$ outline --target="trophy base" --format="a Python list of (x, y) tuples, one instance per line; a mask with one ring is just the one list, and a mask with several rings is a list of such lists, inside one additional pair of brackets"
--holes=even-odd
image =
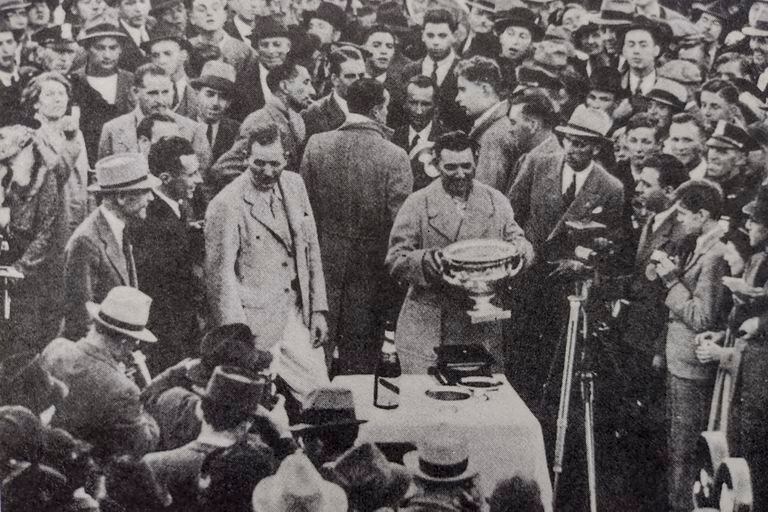
[(502, 309), (492, 305), (478, 309), (470, 310), (466, 313), (470, 316), (470, 320), (472, 324), (504, 320), (511, 318), (511, 310), (502, 310)]

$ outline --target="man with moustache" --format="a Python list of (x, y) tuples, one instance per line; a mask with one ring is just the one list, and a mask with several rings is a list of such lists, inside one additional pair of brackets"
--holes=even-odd
[(162, 67), (173, 82), (173, 98), (171, 106), (173, 112), (194, 120), (197, 115), (198, 109), (196, 92), (191, 86), (185, 68), (191, 48), (184, 34), (171, 26), (153, 31), (151, 38), (148, 42), (142, 43), (142, 47), (152, 62)]
[(509, 201), (498, 191), (475, 180), (475, 160), (472, 141), (463, 132), (453, 131), (438, 137), (434, 148), (441, 178), (409, 196), (398, 213), (390, 236), (386, 264), (392, 277), (410, 286), (398, 319), (395, 339), (404, 373), (424, 373), (437, 360), (433, 348), (441, 345), (460, 344), (483, 344), (494, 357), (496, 370), (504, 369), (506, 358), (499, 322), (471, 324), (462, 296), (452, 293), (442, 281), (441, 249), (456, 241), (483, 238), (506, 240), (516, 245), (526, 265), (533, 261), (533, 248), (516, 222)]
[(136, 271), (132, 240), (126, 230), (126, 226), (146, 219), (148, 205), (153, 197), (151, 190), (161, 184), (160, 180), (150, 174), (146, 158), (137, 152), (109, 156), (98, 161), (96, 167), (96, 184), (88, 188), (101, 199), (101, 203), (72, 234), (65, 248), (65, 264), (64, 279), (65, 291), (64, 320), (62, 336), (70, 340), (78, 340), (87, 334), (90, 317), (86, 308), (88, 302), (100, 303), (115, 286), (126, 286), (139, 287)]

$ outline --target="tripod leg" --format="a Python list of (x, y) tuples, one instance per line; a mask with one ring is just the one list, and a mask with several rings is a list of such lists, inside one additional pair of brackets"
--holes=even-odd
[(594, 425), (594, 374), (591, 372), (580, 372), (580, 379), (582, 399), (584, 411), (585, 442), (587, 461), (587, 470), (589, 491), (590, 511), (597, 512), (597, 484), (596, 471), (595, 448)]

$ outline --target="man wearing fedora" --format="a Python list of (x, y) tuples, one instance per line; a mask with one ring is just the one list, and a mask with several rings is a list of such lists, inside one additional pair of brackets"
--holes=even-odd
[(231, 65), (217, 60), (207, 61), (203, 67), (200, 77), (191, 80), (191, 86), (197, 90), (197, 98), (198, 108), (196, 120), (206, 126), (206, 137), (211, 147), (212, 157), (212, 162), (216, 162), (220, 156), (231, 148), (238, 134), (240, 124), (228, 115), (235, 92), (236, 73)]
[(218, 365), (238, 368), (249, 374), (257, 374), (267, 370), (272, 360), (271, 354), (254, 348), (254, 337), (246, 324), (226, 324), (212, 329), (203, 337), (199, 347), (199, 357), (192, 359), (184, 359), (157, 375), (142, 392), (141, 399), (147, 411), (157, 419), (160, 430), (159, 450), (169, 450), (174, 449), (194, 440), (200, 432), (201, 421), (195, 411), (214, 370)]
[(78, 43), (85, 48), (87, 54), (86, 65), (72, 75), (72, 103), (82, 106), (80, 126), (84, 137), (90, 165), (94, 166), (97, 160), (99, 138), (106, 122), (131, 111), (135, 106), (136, 101), (132, 91), (134, 77), (132, 73), (118, 68), (118, 62), (127, 36), (115, 26), (107, 23), (99, 23), (81, 31), (78, 36)]
[(134, 78), (132, 90), (137, 103), (133, 111), (111, 120), (104, 124), (99, 142), (98, 153), (99, 159), (118, 153), (139, 151), (139, 147), (136, 129), (143, 118), (152, 114), (164, 114), (170, 116), (178, 126), (180, 135), (191, 142), (200, 163), (201, 169), (206, 170), (210, 164), (210, 146), (206, 137), (206, 130), (203, 125), (171, 110), (175, 88), (171, 78), (164, 69), (156, 64), (150, 63), (137, 68)]
[(156, 24), (148, 30), (151, 38), (156, 31), (165, 30), (170, 27), (184, 34), (189, 34), (189, 15), (187, 7), (182, 0), (152, 0), (149, 14), (157, 20)]
[(150, 174), (145, 156), (135, 153), (123, 153), (100, 160), (96, 166), (96, 183), (88, 189), (101, 198), (101, 203), (72, 234), (65, 248), (65, 270), (64, 277), (65, 295), (63, 336), (71, 340), (79, 340), (87, 333), (90, 316), (86, 308), (87, 302), (101, 302), (111, 289), (121, 285), (138, 287), (132, 244), (126, 233), (126, 225), (146, 218), (147, 206), (152, 197), (151, 189), (160, 185), (161, 181)]
[(185, 69), (191, 47), (185, 35), (170, 27), (153, 31), (149, 40), (142, 43), (142, 47), (152, 62), (162, 67), (173, 83), (173, 100), (171, 106), (172, 111), (195, 121), (198, 114), (197, 93), (189, 82)]
[(619, 68), (622, 49), (619, 36), (624, 29), (632, 23), (634, 15), (634, 7), (631, 0), (602, 0), (599, 15), (592, 21), (599, 26), (603, 41), (604, 52), (608, 59), (611, 67)]
[(143, 410), (139, 398), (139, 388), (125, 373), (120, 364), (130, 367), (134, 364), (133, 354), (140, 342), (153, 343), (158, 340), (146, 327), (152, 299), (133, 287), (117, 286), (109, 290), (100, 303), (88, 302), (87, 309), (92, 325), (85, 336), (77, 341), (61, 338), (54, 339), (42, 352), (43, 367), (69, 387), (69, 393), (55, 413), (52, 426), (63, 428), (75, 436), (92, 444), (100, 453), (141, 455), (153, 450), (157, 443), (159, 433), (156, 421)]
[(309, 70), (312, 77), (312, 84), (319, 97), (324, 97), (331, 89), (330, 77), (332, 73), (329, 69), (330, 64), (329, 59), (333, 44), (339, 41), (347, 24), (346, 16), (343, 10), (333, 3), (322, 1), (315, 11), (304, 11), (303, 24), (305, 32), (318, 37), (320, 41), (320, 50), (315, 59), (311, 69)]
[(276, 354), (275, 369), (291, 390), (297, 399), (302, 400), (310, 390), (329, 381), (322, 346), (327, 342), (328, 330), (326, 315), (328, 310), (323, 269), (314, 217), (303, 181), (296, 173), (283, 172), (287, 163), (280, 129), (273, 123), (250, 132), (245, 141), (247, 169), (222, 190), (209, 204), (206, 214), (204, 235), (206, 247), (205, 274), (208, 301), (213, 325), (232, 323), (246, 323), (257, 337), (257, 347)]

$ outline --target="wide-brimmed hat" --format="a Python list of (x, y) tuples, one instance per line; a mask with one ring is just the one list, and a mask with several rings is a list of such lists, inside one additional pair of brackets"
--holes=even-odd
[(86, 306), (90, 316), (96, 322), (112, 330), (142, 341), (153, 343), (157, 341), (156, 336), (146, 328), (152, 300), (148, 295), (135, 288), (127, 286), (118, 286), (111, 289), (103, 301), (99, 304), (87, 301)]
[(193, 88), (198, 89), (204, 86), (218, 91), (229, 97), (233, 95), (235, 91), (236, 70), (231, 64), (218, 60), (210, 60), (205, 63), (199, 77), (191, 80), (190, 83)]
[(52, 405), (59, 405), (69, 393), (68, 387), (61, 381), (51, 376), (49, 372), (42, 367), (40, 354), (31, 351), (11, 355), (0, 363), (0, 403), (4, 404), (22, 405), (39, 414)]
[(727, 149), (734, 149), (746, 152), (753, 151), (759, 149), (759, 144), (751, 137), (747, 131), (734, 124), (722, 120), (717, 123), (715, 129), (706, 143), (706, 147), (711, 147)]
[(522, 7), (514, 7), (509, 9), (496, 13), (494, 24), (494, 28), (497, 34), (503, 33), (508, 27), (512, 26), (525, 28), (529, 30), (534, 41), (541, 40), (545, 32), (538, 23), (537, 16), (529, 9)]
[(730, 16), (725, 9), (720, 0), (716, 0), (709, 2), (695, 2), (691, 4), (691, 13), (706, 13), (718, 18), (722, 21), (727, 21)]
[(593, 18), (592, 22), (598, 25), (615, 26), (627, 25), (631, 23), (634, 17), (635, 6), (632, 0), (603, 0), (601, 6), (598, 16)]
[(165, 23), (156, 25), (158, 26), (149, 33), (149, 40), (142, 42), (140, 47), (146, 52), (150, 51), (152, 45), (160, 41), (174, 41), (184, 50), (191, 51), (192, 47), (185, 34), (172, 25)]
[(87, 45), (92, 41), (104, 37), (112, 37), (121, 41), (126, 39), (128, 35), (120, 30), (116, 25), (109, 23), (99, 23), (88, 27), (87, 27), (79, 32), (77, 40), (81, 45)]
[(0, 128), (0, 161), (6, 160), (16, 155), (30, 143), (32, 142), (35, 136), (35, 130), (25, 126), (19, 125), (5, 126)]
[(768, 226), (768, 187), (762, 185), (758, 190), (758, 191), (754, 199), (744, 206), (741, 210), (753, 221), (764, 226)]
[(754, 13), (754, 18), (750, 20), (750, 24), (742, 28), (741, 31), (744, 35), (751, 37), (764, 37), (768, 36), (768, 9), (759, 9)]
[(363, 424), (366, 420), (357, 419), (352, 391), (341, 387), (327, 386), (313, 390), (308, 396), (300, 414), (299, 422), (291, 427), (292, 431), (297, 432), (341, 426), (349, 426)]
[(270, 384), (265, 376), (246, 372), (244, 369), (230, 366), (218, 366), (214, 370), (202, 397), (211, 402), (230, 406), (243, 411), (255, 413), (261, 403)]
[(348, 501), (344, 490), (336, 484), (324, 480), (306, 456), (300, 452), (296, 452), (283, 460), (275, 475), (265, 478), (257, 484), (253, 492), (253, 510), (261, 512), (293, 512), (299, 510), (306, 512), (338, 512), (348, 510)]
[(391, 506), (397, 505), (406, 496), (412, 481), (412, 477), (406, 468), (401, 465), (389, 462), (381, 451), (373, 443), (365, 443), (349, 450), (330, 466), (332, 479), (347, 491), (350, 503), (354, 508), (360, 509), (367, 504), (367, 508)]
[(88, 187), (88, 191), (105, 193), (132, 190), (146, 190), (158, 187), (163, 182), (150, 173), (146, 158), (141, 153), (120, 153), (105, 157), (97, 162), (95, 168), (96, 183)]
[(604, 112), (588, 108), (584, 105), (580, 104), (576, 108), (568, 121), (566, 125), (555, 127), (556, 132), (564, 135), (568, 135), (600, 140), (604, 140), (612, 125), (611, 118)]
[(76, 43), (77, 28), (70, 23), (63, 23), (60, 25), (56, 25), (44, 28), (33, 34), (31, 38), (34, 42), (42, 46), (58, 44), (67, 44)]
[(0, 0), (0, 12), (3, 12), (11, 10), (22, 9), (26, 9), (32, 4), (23, 0)]
[(621, 94), (623, 91), (621, 80), (622, 80), (621, 74), (617, 68), (605, 66), (594, 69), (589, 78), (589, 89), (604, 92), (616, 94)]
[(321, 2), (317, 10), (311, 11), (305, 11), (304, 16), (304, 22), (307, 26), (312, 19), (318, 19), (326, 21), (339, 31), (343, 31), (346, 27), (346, 15), (342, 9), (336, 5), (328, 2)]
[(443, 483), (460, 482), (473, 478), (478, 473), (469, 459), (469, 442), (465, 435), (452, 429), (448, 425), (440, 424), (432, 431), (427, 433), (419, 445), (417, 450), (406, 453), (403, 458), (404, 464), (417, 479), (429, 482)]
[(669, 79), (684, 85), (701, 85), (703, 78), (700, 68), (694, 63), (687, 60), (677, 59), (666, 61), (657, 71), (658, 77)]
[(272, 360), (271, 354), (255, 348), (255, 338), (248, 326), (241, 323), (221, 325), (209, 331), (203, 338), (200, 344), (200, 359), (194, 361), (187, 371), (188, 378), (194, 383), (202, 387), (206, 386), (216, 366), (231, 366), (241, 368), (247, 372), (256, 374), (268, 368)]
[(683, 111), (688, 101), (688, 93), (686, 87), (675, 81), (665, 78), (658, 78), (652, 90), (646, 96), (646, 98), (671, 107), (679, 112)]

